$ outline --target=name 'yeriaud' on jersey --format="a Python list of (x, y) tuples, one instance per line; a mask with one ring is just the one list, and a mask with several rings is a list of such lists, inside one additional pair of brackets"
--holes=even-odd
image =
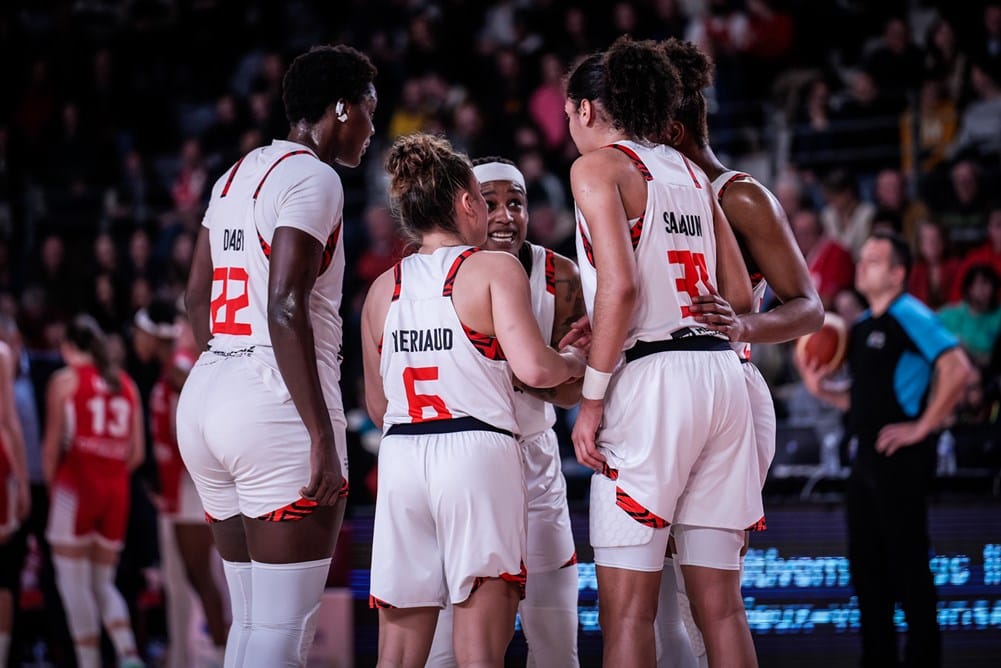
[(703, 236), (703, 230), (701, 218), (698, 214), (677, 214), (672, 211), (664, 211), (663, 216), (666, 232), (674, 234), (682, 234), (690, 236)]
[(450, 350), (453, 346), (453, 331), (449, 328), (429, 328), (425, 329), (396, 330), (391, 332), (393, 341), (393, 352), (416, 352)]

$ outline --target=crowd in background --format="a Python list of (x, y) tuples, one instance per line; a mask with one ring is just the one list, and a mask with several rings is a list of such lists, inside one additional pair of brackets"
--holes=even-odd
[[(871, 229), (896, 229), (912, 243), (916, 259), (909, 290), (939, 313), (979, 367), (979, 381), (969, 387), (956, 420), (982, 424), (997, 420), (1001, 352), (1001, 2), (818, 0), (351, 0), (335, 3), (312, 0), (48, 0), (10, 0), (0, 8), (0, 62), (7, 91), (0, 102), (0, 310), (3, 339), (24, 344), (18, 392), (35, 400), (39, 420), (46, 378), (59, 364), (58, 347), (64, 322), (80, 311), (92, 314), (117, 343), (118, 355), (147, 400), (160, 368), (135, 340), (134, 313), (156, 300), (174, 303), (183, 291), (197, 228), (213, 183), (243, 152), (288, 134), (280, 97), (283, 72), (293, 57), (316, 43), (344, 42), (365, 51), (379, 68), (376, 134), (361, 170), (344, 170), (346, 242), (344, 392), (348, 410), (361, 405), (358, 317), (367, 285), (404, 252), (387, 204), (382, 152), (396, 136), (419, 130), (441, 133), (469, 156), (502, 155), (515, 160), (527, 179), (531, 239), (573, 258), (575, 253), (567, 171), (576, 154), (563, 113), (562, 77), (577, 56), (608, 46), (617, 35), (659, 39), (675, 36), (696, 42), (716, 59), (716, 79), (710, 94), (710, 140), (723, 159), (769, 185), (779, 198), (826, 307), (851, 319), (866, 307), (852, 287), (856, 253)], [(759, 346), (763, 370), (774, 388), (796, 381), (786, 346)], [(37, 424), (24, 429), (34, 483), (41, 483)], [(150, 456), (141, 476), (155, 489), (155, 470)], [(796, 411), (777, 390), (780, 416)], [(357, 501), (366, 502), (365, 485), (351, 482)]]

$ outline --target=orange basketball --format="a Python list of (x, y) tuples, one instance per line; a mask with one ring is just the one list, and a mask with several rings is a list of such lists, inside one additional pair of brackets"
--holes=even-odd
[(814, 360), (829, 371), (837, 368), (843, 363), (846, 353), (848, 334), (848, 329), (844, 320), (837, 314), (826, 311), (822, 327), (815, 332), (799, 338), (796, 345), (798, 354), (805, 360)]

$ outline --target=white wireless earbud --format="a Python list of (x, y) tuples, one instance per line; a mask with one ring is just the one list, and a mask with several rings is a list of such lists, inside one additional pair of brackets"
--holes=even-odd
[(345, 122), (348, 118), (348, 116), (344, 109), (344, 103), (341, 99), (336, 103), (335, 110), (336, 117), (341, 123)]

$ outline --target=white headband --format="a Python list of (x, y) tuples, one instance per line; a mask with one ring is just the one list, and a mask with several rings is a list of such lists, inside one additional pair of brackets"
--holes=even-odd
[(520, 185), (523, 191), (527, 190), (524, 177), (520, 170), (513, 165), (497, 162), (490, 162), (488, 163), (480, 164), (473, 167), (474, 175), (481, 184), (493, 181), (508, 181)]
[(135, 326), (147, 333), (159, 338), (170, 339), (176, 338), (180, 332), (180, 327), (172, 323), (157, 323), (152, 320), (149, 315), (147, 309), (143, 308), (136, 312), (134, 319)]

